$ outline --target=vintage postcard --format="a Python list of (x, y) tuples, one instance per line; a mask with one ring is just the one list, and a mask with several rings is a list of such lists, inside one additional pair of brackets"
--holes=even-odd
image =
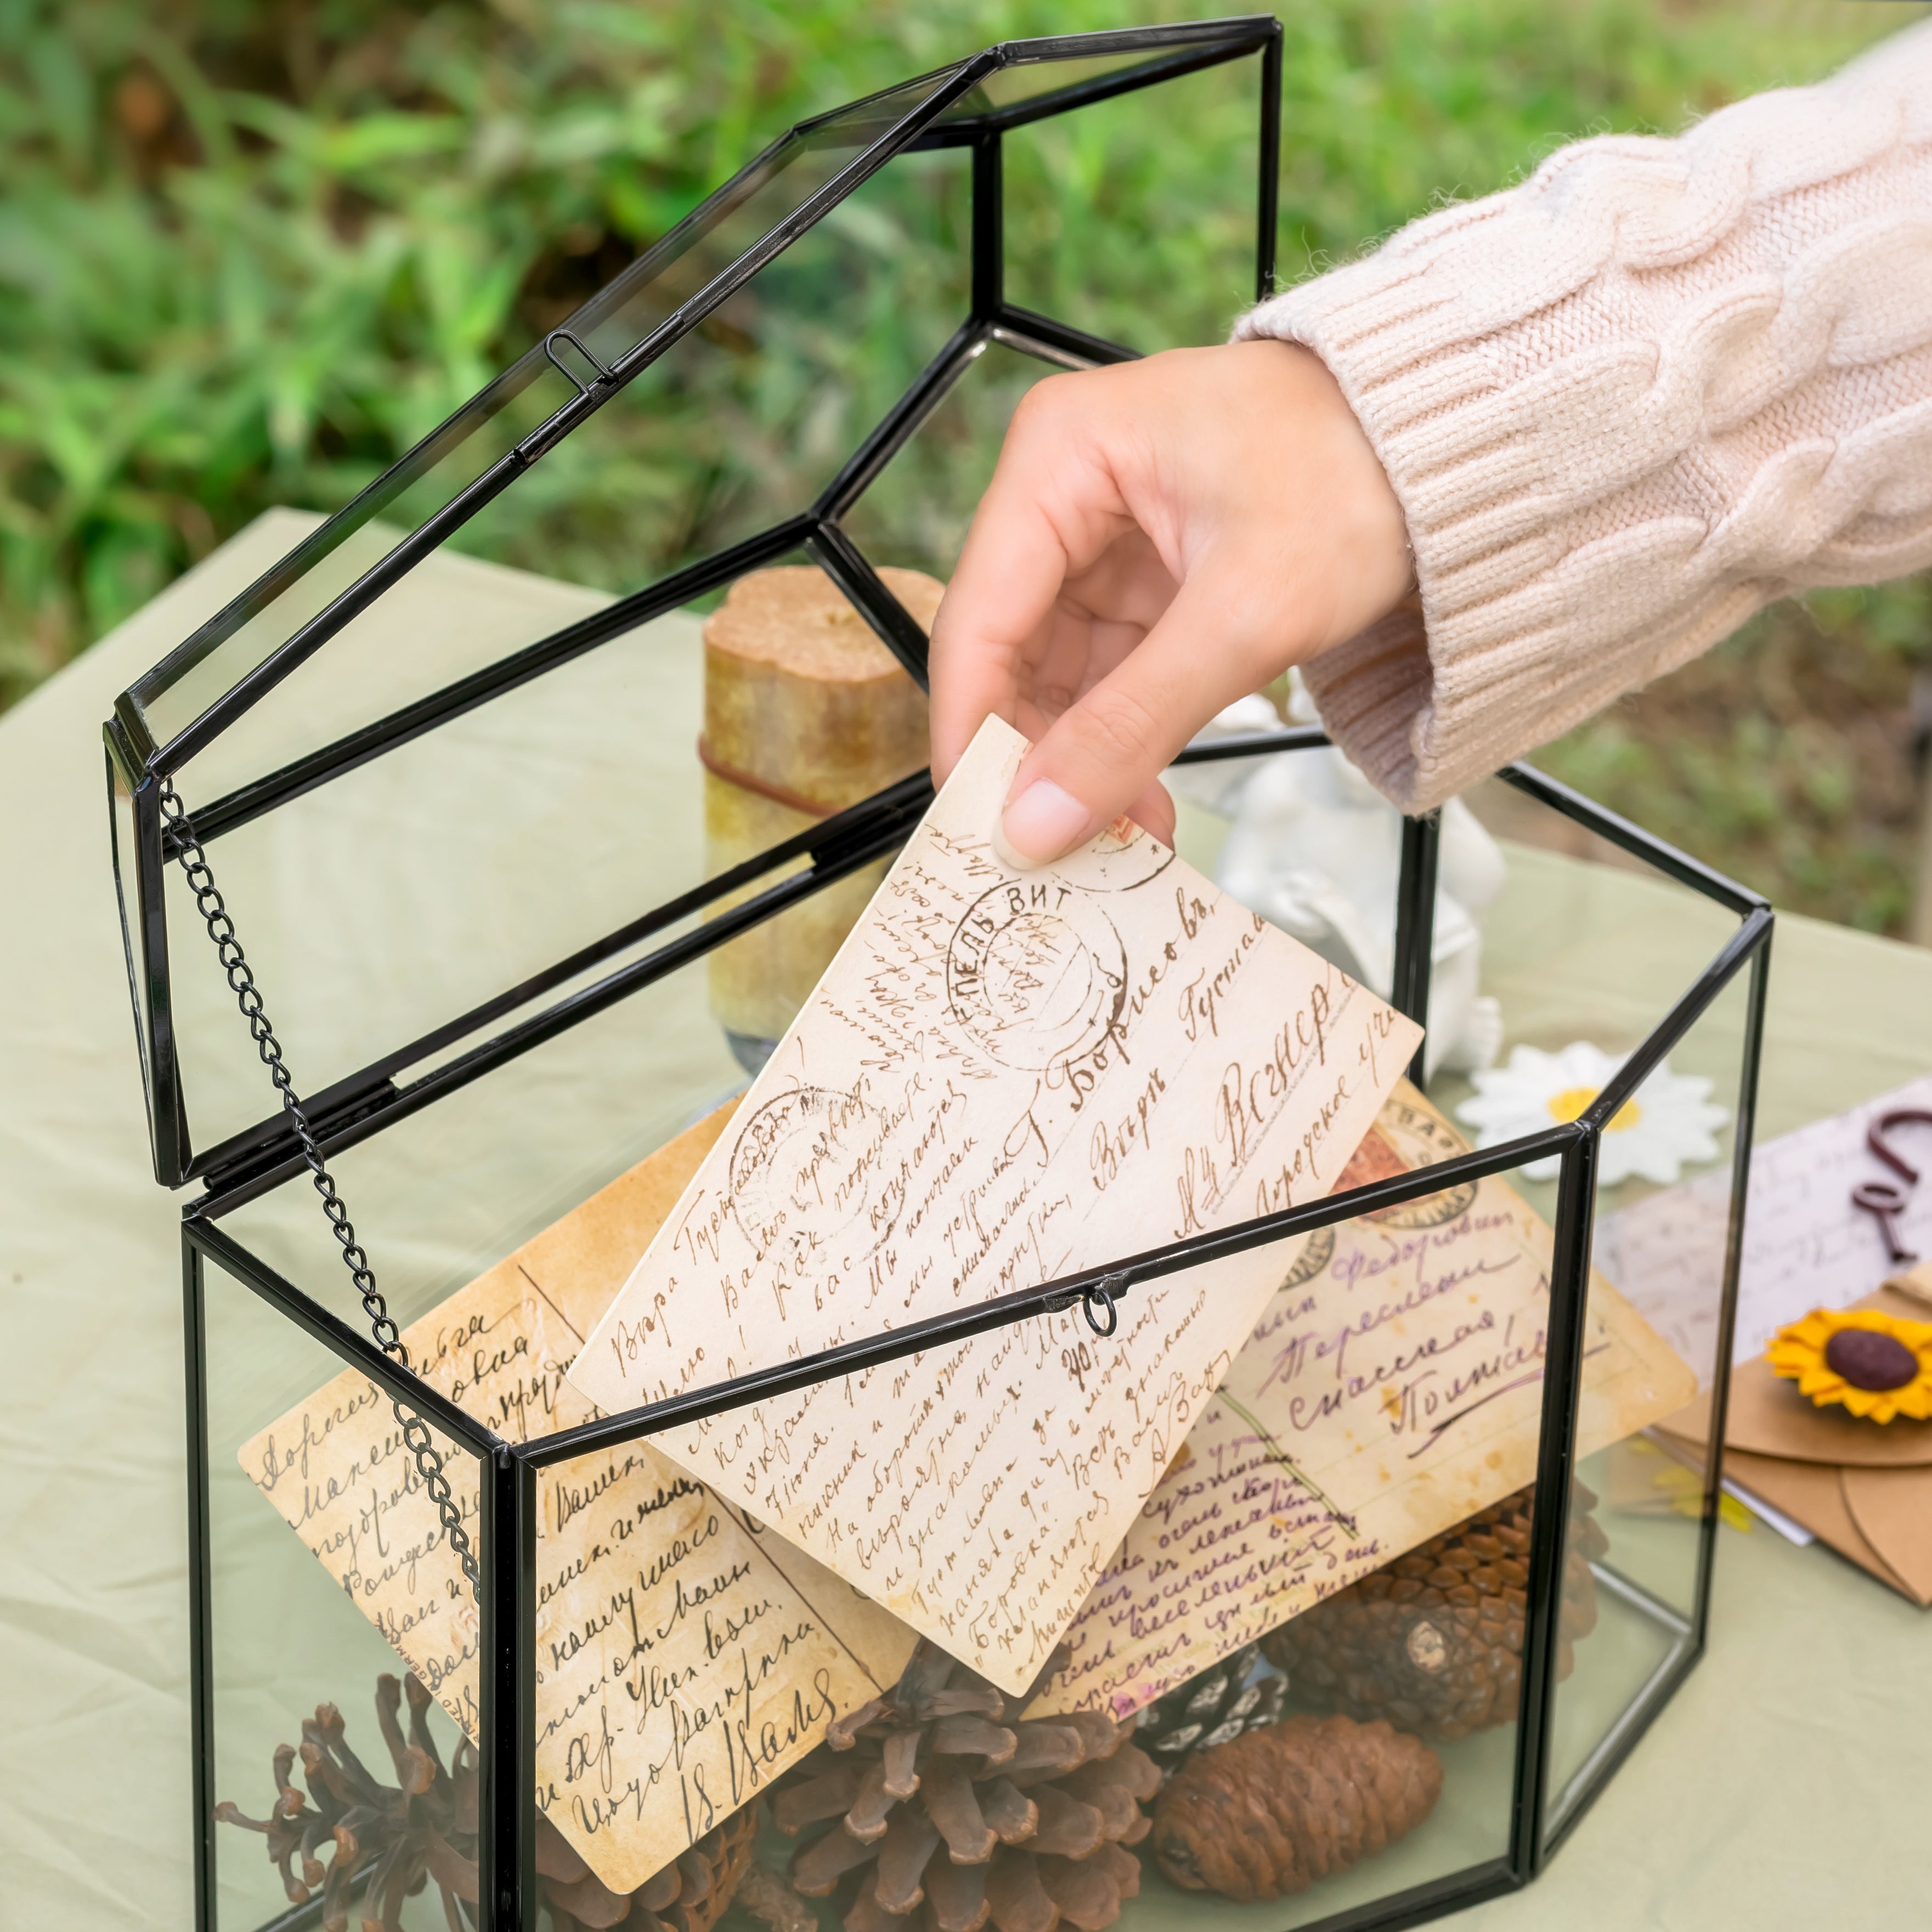
[[(616, 1413), (1328, 1193), (1412, 1056), (1420, 1030), (1346, 975), (1227, 897), (1153, 838), (1125, 821), (1057, 866), (1016, 872), (995, 855), (991, 837), (1025, 741), (996, 719), (986, 725), (568, 1374), (605, 1411)], [(653, 1442), (695, 1477), (1008, 1690), (1024, 1688), (1048, 1659), (1280, 1287), (1285, 1251), (1247, 1254), (1135, 1289), (1119, 1308), (1118, 1333), (1096, 1342), (1076, 1312), (1016, 1327), (667, 1432)], [(1067, 1358), (1083, 1344), (1091, 1366), (1074, 1378)]]
[[(1303, 1250), (1072, 1626), (1071, 1662), (1035, 1706), (1041, 1713), (1102, 1705), (1124, 1716), (1363, 1575), (1534, 1479), (1549, 1299), (1551, 1232), (1501, 1178), (1489, 1178), (1319, 1231)], [(1600, 1276), (1594, 1276), (1588, 1300), (1577, 1453), (1584, 1456), (1672, 1413), (1696, 1392), (1696, 1376)], [(1345, 1186), (1444, 1160), (1466, 1147), (1454, 1129), (1405, 1082), (1342, 1177)]]
[[(539, 1488), (536, 1775), (539, 1806), (609, 1888), (632, 1891), (819, 1742), (831, 1720), (896, 1682), (916, 1642), (914, 1632), (640, 1442), (544, 1469)], [(244, 1469), (473, 1742), (477, 1735), (477, 1612), (384, 1394), (350, 1370), (271, 1424), (239, 1452)], [(596, 1413), (562, 1372), (724, 1124), (728, 1106), (668, 1144), (404, 1332), (412, 1360), (426, 1379), (500, 1435), (518, 1441), (575, 1425)], [(448, 1475), (472, 1532), (478, 1499), (474, 1460), (445, 1443)]]

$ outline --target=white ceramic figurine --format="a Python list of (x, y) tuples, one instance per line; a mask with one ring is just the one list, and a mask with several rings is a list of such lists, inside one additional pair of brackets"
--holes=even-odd
[[(1172, 775), (1185, 794), (1232, 821), (1215, 873), (1223, 889), (1387, 998), (1393, 988), (1394, 922), (1401, 839), (1400, 814), (1333, 747), (1186, 768)], [(1490, 1068), (1500, 1049), (1504, 1028), (1497, 1000), (1479, 992), (1481, 934), (1474, 915), (1497, 897), (1506, 879), (1505, 860), (1495, 842), (1460, 800), (1452, 800), (1443, 811), (1426, 1065), (1473, 1071)], [(1280, 718), (1268, 698), (1254, 695), (1222, 711), (1197, 740), (1280, 728)], [(1298, 722), (1312, 722), (1314, 712), (1297, 684), (1289, 708)]]

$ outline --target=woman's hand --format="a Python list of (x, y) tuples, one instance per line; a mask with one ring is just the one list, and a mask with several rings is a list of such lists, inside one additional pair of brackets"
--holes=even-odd
[(934, 627), (931, 651), (933, 776), (943, 783), (987, 715), (997, 712), (1035, 742), (1020, 766), (1002, 820), (1006, 842), (1028, 861), (1044, 863), (1082, 843), (1124, 812), (1171, 843), (1174, 814), (1158, 776), (1192, 736), (1221, 708), (1386, 615), (1408, 590), (1412, 572), (1402, 512), (1373, 450), (1323, 362), (1307, 350), (1270, 340), (1169, 352), (1041, 382), (1022, 399)]

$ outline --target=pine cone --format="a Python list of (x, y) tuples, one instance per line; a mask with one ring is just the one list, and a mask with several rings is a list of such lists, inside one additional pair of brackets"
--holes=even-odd
[(1255, 1674), (1261, 1646), (1252, 1643), (1147, 1705), (1138, 1714), (1136, 1736), (1138, 1747), (1153, 1759), (1166, 1778), (1192, 1754), (1229, 1742), (1246, 1731), (1280, 1721), (1288, 1679), (1274, 1670)]
[[(1402, 1730), (1445, 1742), (1514, 1720), (1518, 1712), (1534, 1486), (1524, 1488), (1352, 1583), (1272, 1631), (1263, 1642), (1268, 1658), (1290, 1676), (1298, 1700), (1363, 1719), (1385, 1717)], [(1597, 1609), (1590, 1562), (1607, 1550), (1607, 1540), (1591, 1513), (1598, 1498), (1580, 1482), (1574, 1485), (1558, 1630), (1558, 1677), (1567, 1678), (1574, 1667), (1574, 1642), (1594, 1628)]]
[(847, 1932), (976, 1932), (990, 1921), (999, 1932), (1052, 1932), (1063, 1918), (1080, 1932), (1097, 1932), (1118, 1918), (1121, 1900), (1138, 1892), (1140, 1864), (1124, 1848), (1150, 1828), (1141, 1805), (1160, 1786), (1154, 1762), (1127, 1740), (1134, 1726), (1092, 1712), (1025, 1721), (1018, 1714), (1066, 1659), (1063, 1648), (1024, 1695), (1012, 1699), (934, 1646), (922, 1642), (895, 1690), (833, 1723), (824, 1745), (772, 1801), (775, 1822), (791, 1835), (822, 1820), (838, 1821), (799, 1847), (789, 1863), (792, 1883), (806, 1897), (840, 1896)]
[[(278, 1746), (272, 1761), (278, 1798), (268, 1820), (252, 1820), (227, 1802), (215, 1807), (216, 1820), (264, 1834), (290, 1901), (303, 1904), (320, 1887), (323, 1932), (346, 1932), (356, 1890), (363, 1891), (360, 1924), (366, 1932), (400, 1932), (402, 1904), (434, 1881), (451, 1928), (478, 1924), (478, 1775), (476, 1752), (461, 1741), (447, 1771), (426, 1723), (431, 1696), (418, 1678), (377, 1678), (376, 1714), (399, 1782), (383, 1786), (345, 1744), (345, 1724), (337, 1707), (325, 1703), (303, 1725), (302, 1747)], [(727, 1906), (750, 1860), (758, 1823), (755, 1806), (737, 1812), (632, 1893), (619, 1894), (606, 1888), (545, 1817), (538, 1817), (536, 1853), (539, 1899), (556, 1932), (626, 1924), (641, 1932), (707, 1932)], [(410, 1715), (406, 1742), (398, 1717), (406, 1688)], [(290, 1781), (298, 1754), (308, 1789), (305, 1795)], [(331, 1848), (326, 1868), (316, 1855), (326, 1844)]]
[(544, 1817), (538, 1820), (537, 1864), (541, 1903), (548, 1906), (554, 1932), (623, 1926), (632, 1932), (708, 1932), (732, 1901), (752, 1858), (759, 1808), (752, 1804), (736, 1811), (631, 1893), (619, 1894), (602, 1884)]
[(1294, 1892), (1378, 1852), (1428, 1816), (1442, 1789), (1442, 1766), (1428, 1747), (1380, 1722), (1363, 1725), (1341, 1715), (1320, 1718), (1300, 1714), (1193, 1756), (1165, 1786), (1155, 1807), (1152, 1850), (1163, 1872), (1177, 1885), (1190, 1890), (1210, 1889), (1240, 1902), (1268, 1900)]

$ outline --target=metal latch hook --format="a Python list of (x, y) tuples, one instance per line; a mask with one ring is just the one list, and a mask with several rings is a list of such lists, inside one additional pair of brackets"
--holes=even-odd
[(554, 345), (560, 340), (569, 343), (596, 372), (597, 386), (607, 386), (616, 381), (615, 372), (604, 363), (576, 333), (566, 326), (552, 329), (543, 340), (543, 350), (552, 365), (584, 397), (591, 394), (592, 386), (587, 384), (560, 358)]

